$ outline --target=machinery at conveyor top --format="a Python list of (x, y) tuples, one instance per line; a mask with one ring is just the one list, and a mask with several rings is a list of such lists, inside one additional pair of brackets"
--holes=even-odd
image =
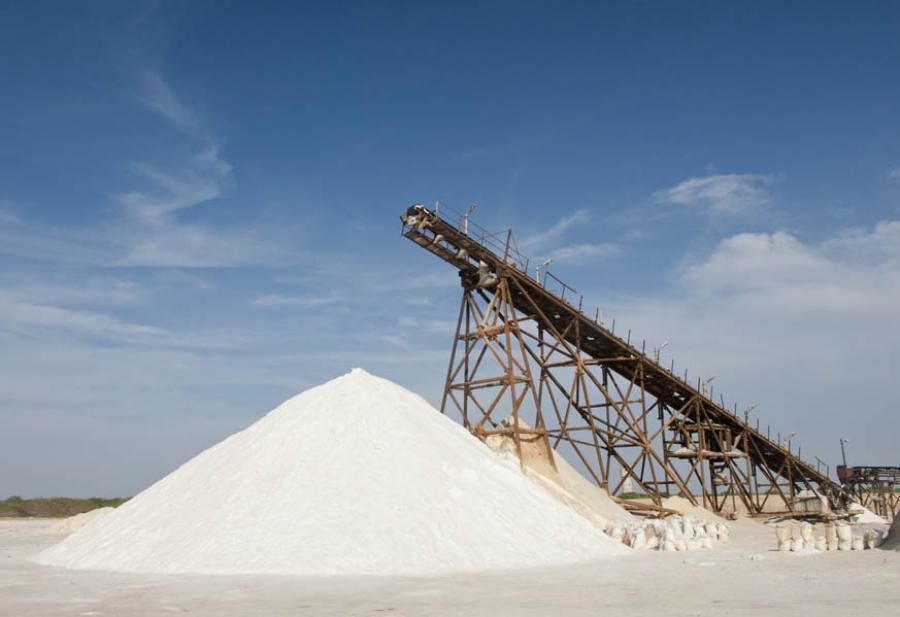
[[(581, 467), (581, 472), (614, 495), (625, 490), (642, 494), (659, 506), (667, 495), (680, 495), (717, 513), (811, 513), (845, 506), (846, 493), (816, 467), (749, 424), (748, 420), (715, 401), (703, 382), (693, 384), (660, 363), (658, 349), (649, 353), (614, 334), (596, 314), (586, 314), (578, 293), (548, 272), (529, 274), (532, 264), (516, 250), (512, 233), (490, 234), (470, 221), (469, 214), (460, 215), (438, 205), (432, 210), (417, 204), (401, 215), (404, 236), (458, 269), (462, 288), (455, 338), (445, 382), (441, 412), (456, 415), (475, 435), (512, 434), (519, 450), (523, 440), (541, 439)], [(520, 421), (530, 429), (515, 431)]]

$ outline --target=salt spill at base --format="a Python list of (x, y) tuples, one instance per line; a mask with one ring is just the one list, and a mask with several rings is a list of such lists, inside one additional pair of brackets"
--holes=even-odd
[(36, 557), (39, 563), (73, 568), (166, 573), (261, 573), (303, 575), (394, 574), (424, 575), (453, 572), (532, 567), (555, 563), (581, 562), (624, 554), (629, 551), (524, 476), (517, 465), (497, 455), (461, 427), (432, 408), (424, 399), (393, 383), (355, 368), (351, 373), (291, 398), (253, 425), (215, 445), (107, 515), (96, 520)]
[(895, 550), (900, 551), (900, 515), (896, 515), (890, 529), (889, 534), (883, 548), (890, 550)]
[(106, 515), (116, 510), (112, 507), (103, 507), (74, 515), (60, 521), (46, 530), (46, 533), (53, 534), (70, 534), (84, 527), (95, 519)]

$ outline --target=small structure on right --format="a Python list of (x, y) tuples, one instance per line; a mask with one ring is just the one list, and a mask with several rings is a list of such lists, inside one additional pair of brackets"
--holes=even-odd
[(838, 479), (845, 490), (855, 501), (878, 515), (890, 519), (895, 519), (900, 511), (900, 466), (853, 466), (839, 465), (836, 470)]

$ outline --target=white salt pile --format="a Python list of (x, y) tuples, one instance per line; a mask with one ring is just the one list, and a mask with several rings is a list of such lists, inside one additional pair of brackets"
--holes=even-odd
[(466, 430), (433, 409), (424, 399), (393, 383), (354, 368), (353, 372), (290, 399), (253, 425), (210, 448), (134, 498), (36, 557), (39, 563), (73, 568), (172, 573), (262, 573), (308, 575), (369, 574), (427, 574), (527, 567), (593, 560), (629, 552), (525, 477), (516, 465), (499, 457)]
[(887, 520), (858, 503), (852, 503), (848, 508), (848, 513), (852, 516), (855, 523), (868, 524), (888, 524)]
[(62, 520), (54, 524), (47, 529), (47, 533), (52, 534), (70, 534), (81, 529), (93, 521), (113, 511), (113, 507), (102, 507), (86, 512), (80, 513)]
[(721, 522), (725, 520), (721, 517), (708, 509), (693, 504), (686, 498), (679, 496), (671, 496), (662, 500), (663, 507), (677, 512), (683, 516), (692, 516), (704, 521), (717, 522)]

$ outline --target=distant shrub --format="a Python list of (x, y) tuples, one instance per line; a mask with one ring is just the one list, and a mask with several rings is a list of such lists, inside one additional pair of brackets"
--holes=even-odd
[(102, 507), (116, 507), (127, 501), (127, 498), (114, 498), (110, 499), (97, 497), (86, 498), (88, 499), (60, 497), (25, 499), (19, 496), (13, 496), (0, 503), (0, 518), (18, 518), (22, 517), (47, 518), (63, 518)]
[(648, 496), (642, 493), (636, 492), (625, 492), (618, 495), (619, 498), (628, 500), (635, 499), (640, 499), (645, 498)]

